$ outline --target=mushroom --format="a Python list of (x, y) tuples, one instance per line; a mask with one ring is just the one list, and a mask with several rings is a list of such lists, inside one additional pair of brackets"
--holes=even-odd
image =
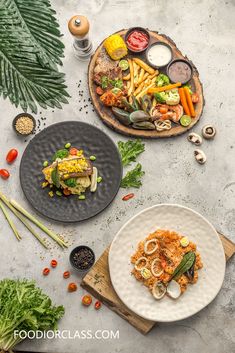
[(201, 136), (195, 133), (190, 133), (188, 136), (188, 141), (196, 145), (197, 146), (201, 145), (202, 144), (202, 140)]
[(196, 159), (199, 164), (203, 164), (205, 163), (207, 159), (205, 154), (202, 150), (198, 149), (194, 151), (194, 154)]
[(216, 134), (216, 129), (211, 125), (209, 124), (205, 126), (202, 129), (202, 134), (205, 139), (213, 139)]

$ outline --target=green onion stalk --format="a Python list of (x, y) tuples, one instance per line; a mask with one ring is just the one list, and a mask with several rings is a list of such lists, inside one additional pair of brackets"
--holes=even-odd
[(10, 204), (18, 211), (31, 221), (42, 230), (50, 237), (55, 241), (63, 248), (69, 247), (68, 246), (59, 236), (50, 230), (38, 220), (28, 212), (15, 201), (14, 200), (10, 200)]
[[(31, 226), (19, 212), (11, 205), (9, 200), (0, 192), (0, 198), (4, 203), (12, 212), (25, 226), (40, 243), (47, 249), (48, 249), (48, 247), (46, 243), (35, 231)], [(0, 203), (0, 206), (2, 210), (4, 209), (1, 207), (2, 203)], [(8, 221), (11, 227), (13, 227), (12, 226), (9, 221)], [(22, 238), (20, 237), (21, 238), (17, 240), (19, 240)]]
[(14, 234), (17, 240), (20, 241), (21, 239), (21, 237), (18, 231), (15, 226), (14, 222), (11, 219), (6, 209), (2, 203), (1, 201), (0, 203), (0, 207), (4, 215), (10, 226), (11, 227)]

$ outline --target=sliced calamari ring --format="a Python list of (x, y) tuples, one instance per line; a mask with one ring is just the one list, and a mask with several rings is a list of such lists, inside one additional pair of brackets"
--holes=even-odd
[(152, 275), (150, 270), (144, 267), (143, 269), (142, 267), (141, 274), (144, 279), (149, 279)]
[[(135, 269), (138, 271), (140, 271), (144, 268), (145, 268), (148, 262), (148, 259), (145, 257), (141, 257), (136, 261), (135, 265)], [(146, 262), (142, 265), (144, 266), (138, 267), (138, 266), (140, 262), (141, 262), (144, 261)]]
[(155, 258), (152, 263), (151, 266), (151, 271), (154, 276), (157, 277), (161, 276), (163, 272), (163, 269), (158, 269), (160, 270), (156, 271), (155, 268), (156, 263), (160, 263), (161, 262), (159, 258)]
[[(158, 248), (158, 246), (157, 239), (153, 238), (155, 239), (151, 239), (145, 242), (144, 247), (144, 252), (148, 255), (150, 255), (154, 253)], [(152, 243), (156, 244), (155, 245), (153, 249), (152, 250), (148, 250), (149, 243), (150, 244)]]
[(153, 286), (152, 291), (152, 295), (153, 295), (155, 299), (159, 300), (163, 298), (166, 293), (166, 286), (160, 281), (156, 281)]

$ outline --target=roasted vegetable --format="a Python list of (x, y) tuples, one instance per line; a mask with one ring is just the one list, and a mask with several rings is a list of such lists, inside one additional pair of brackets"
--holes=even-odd
[(159, 74), (156, 78), (156, 83), (157, 87), (161, 87), (167, 85), (171, 84), (170, 83), (170, 80), (168, 76), (164, 74)]
[(120, 141), (118, 142), (118, 146), (119, 152), (121, 156), (123, 166), (126, 166), (133, 162), (135, 162), (137, 157), (145, 150), (145, 146), (140, 139), (135, 139), (137, 140), (130, 140), (126, 142)]
[(141, 180), (142, 176), (146, 173), (143, 171), (142, 172), (142, 167), (140, 163), (138, 163), (134, 169), (128, 172), (122, 180), (121, 185), (122, 188), (128, 188), (132, 187), (139, 188), (142, 184)]
[(157, 102), (163, 104), (166, 102), (166, 93), (164, 92), (158, 92), (154, 93), (154, 96)]
[(131, 124), (130, 115), (128, 112), (122, 109), (116, 107), (112, 107), (112, 111), (120, 122), (125, 125), (127, 126)]
[(132, 112), (130, 115), (130, 119), (132, 123), (137, 123), (141, 122), (148, 121), (151, 119), (150, 115), (145, 112), (141, 110), (139, 110)]
[(127, 47), (122, 37), (118, 34), (113, 34), (104, 41), (104, 46), (106, 50), (110, 57), (114, 60), (118, 60), (122, 58), (127, 55), (128, 49), (127, 51)]

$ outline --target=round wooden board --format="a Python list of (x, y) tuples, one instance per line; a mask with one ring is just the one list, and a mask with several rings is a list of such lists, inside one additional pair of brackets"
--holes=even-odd
[[(91, 99), (94, 106), (95, 110), (100, 117), (104, 123), (114, 130), (122, 134), (135, 137), (151, 138), (155, 138), (170, 137), (179, 135), (186, 132), (194, 126), (199, 120), (202, 114), (204, 105), (203, 88), (201, 83), (199, 79), (199, 74), (196, 68), (190, 60), (193, 67), (193, 77), (189, 83), (192, 87), (192, 89), (198, 93), (199, 97), (199, 102), (195, 105), (196, 117), (192, 119), (192, 123), (187, 127), (183, 127), (180, 125), (174, 125), (171, 130), (159, 132), (155, 130), (140, 130), (134, 129), (130, 127), (125, 126), (118, 121), (113, 114), (111, 109), (103, 105), (98, 96), (96, 92), (96, 85), (93, 80), (93, 73), (96, 63), (97, 58), (103, 48), (103, 41), (96, 50), (91, 59), (89, 64), (88, 73), (88, 82)], [(158, 34), (157, 32), (149, 31), (150, 35), (150, 44), (151, 44), (157, 41), (162, 41), (170, 45), (173, 51), (173, 59), (178, 58), (183, 58), (189, 60), (187, 57), (183, 56), (179, 49), (177, 48), (175, 43), (168, 37), (162, 34)], [(133, 54), (129, 52), (128, 55), (129, 58), (138, 57), (145, 60), (145, 53), (139, 54)], [(122, 30), (116, 33), (124, 36), (127, 30)], [(164, 70), (159, 70), (164, 73)]]

